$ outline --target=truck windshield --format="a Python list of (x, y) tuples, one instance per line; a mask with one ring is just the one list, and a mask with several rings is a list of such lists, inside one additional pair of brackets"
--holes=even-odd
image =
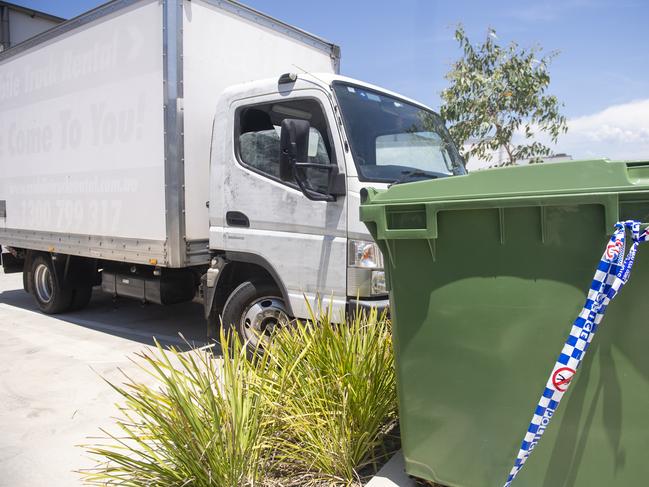
[(440, 117), (436, 114), (400, 99), (369, 89), (341, 82), (334, 82), (333, 88), (341, 110), (345, 127), (360, 179), (364, 181), (396, 183), (455, 175), (466, 174), (464, 163)]

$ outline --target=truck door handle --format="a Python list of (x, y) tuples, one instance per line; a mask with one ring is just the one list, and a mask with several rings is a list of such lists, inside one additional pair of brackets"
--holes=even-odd
[(250, 227), (250, 222), (248, 217), (244, 213), (237, 211), (228, 211), (226, 214), (226, 222), (228, 226), (243, 227)]

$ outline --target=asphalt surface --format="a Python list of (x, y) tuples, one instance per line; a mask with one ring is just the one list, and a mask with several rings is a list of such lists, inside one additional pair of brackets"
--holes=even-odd
[(0, 273), (0, 428), (0, 487), (50, 487), (83, 485), (77, 470), (93, 466), (93, 462), (79, 445), (91, 442), (91, 437), (98, 436), (100, 427), (112, 427), (111, 417), (118, 413), (114, 405), (119, 397), (101, 378), (116, 382), (123, 382), (122, 371), (139, 378), (142, 374), (131, 361), (133, 354), (153, 344), (153, 336), (166, 345), (184, 345), (180, 333), (191, 343), (201, 345), (207, 342), (201, 304), (191, 303), (172, 306), (142, 305), (135, 301), (123, 299), (113, 302), (111, 297), (96, 290), (89, 306), (82, 311), (54, 316), (47, 316), (39, 313), (32, 297), (22, 290), (21, 274), (5, 275)]
[[(118, 414), (115, 404), (120, 398), (103, 379), (119, 384), (124, 381), (124, 373), (138, 380), (150, 380), (132, 361), (136, 353), (154, 345), (154, 337), (163, 345), (189, 349), (187, 342), (197, 347), (207, 343), (201, 304), (189, 303), (172, 306), (142, 305), (134, 300), (120, 299), (114, 302), (111, 297), (95, 290), (92, 301), (85, 310), (50, 317), (40, 313), (32, 297), (23, 291), (21, 274), (5, 275), (0, 272), (0, 428), (0, 487), (66, 487), (83, 485), (78, 470), (91, 468), (95, 462), (80, 445), (92, 443), (101, 433), (100, 428), (116, 431), (111, 418)], [(410, 487), (415, 485), (404, 473), (402, 456), (398, 453), (367, 486), (376, 487)]]

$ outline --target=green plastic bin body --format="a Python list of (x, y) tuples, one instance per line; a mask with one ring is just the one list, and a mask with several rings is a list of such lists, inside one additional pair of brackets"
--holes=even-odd
[[(626, 218), (649, 222), (649, 163), (615, 163), (604, 161), (581, 161), (568, 163), (507, 168), (444, 179), (397, 185), (381, 193), (370, 189), (361, 208), (361, 219), (366, 223), (384, 254), (390, 289), (398, 380), (402, 441), (407, 473), (453, 487), (502, 487), (510, 471), (540, 396), (573, 322), (582, 308), (594, 273), (615, 222)], [(649, 485), (649, 243), (640, 248), (631, 279), (610, 307), (582, 365), (548, 429), (513, 485), (517, 487), (608, 487)]]

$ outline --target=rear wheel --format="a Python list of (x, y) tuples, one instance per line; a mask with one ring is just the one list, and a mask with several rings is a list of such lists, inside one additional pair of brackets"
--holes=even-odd
[(27, 263), (26, 263), (24, 268), (23, 271), (23, 287), (25, 292), (27, 293), (31, 293), (31, 287), (32, 289), (31, 280), (32, 276), (31, 272), (31, 268), (29, 267)]
[(49, 258), (44, 256), (39, 256), (33, 259), (31, 274), (32, 287), (33, 294), (40, 309), (47, 314), (54, 314), (63, 312), (69, 309), (73, 299), (74, 290), (68, 289), (62, 289), (55, 276), (53, 264)]
[(250, 353), (259, 350), (277, 327), (286, 326), (290, 321), (284, 302), (277, 288), (271, 284), (246, 281), (233, 290), (225, 304), (222, 317), (224, 325), (234, 328)]
[(92, 287), (88, 286), (74, 289), (74, 292), (70, 308), (71, 311), (75, 311), (80, 310), (86, 307), (89, 303), (91, 299), (92, 293)]

